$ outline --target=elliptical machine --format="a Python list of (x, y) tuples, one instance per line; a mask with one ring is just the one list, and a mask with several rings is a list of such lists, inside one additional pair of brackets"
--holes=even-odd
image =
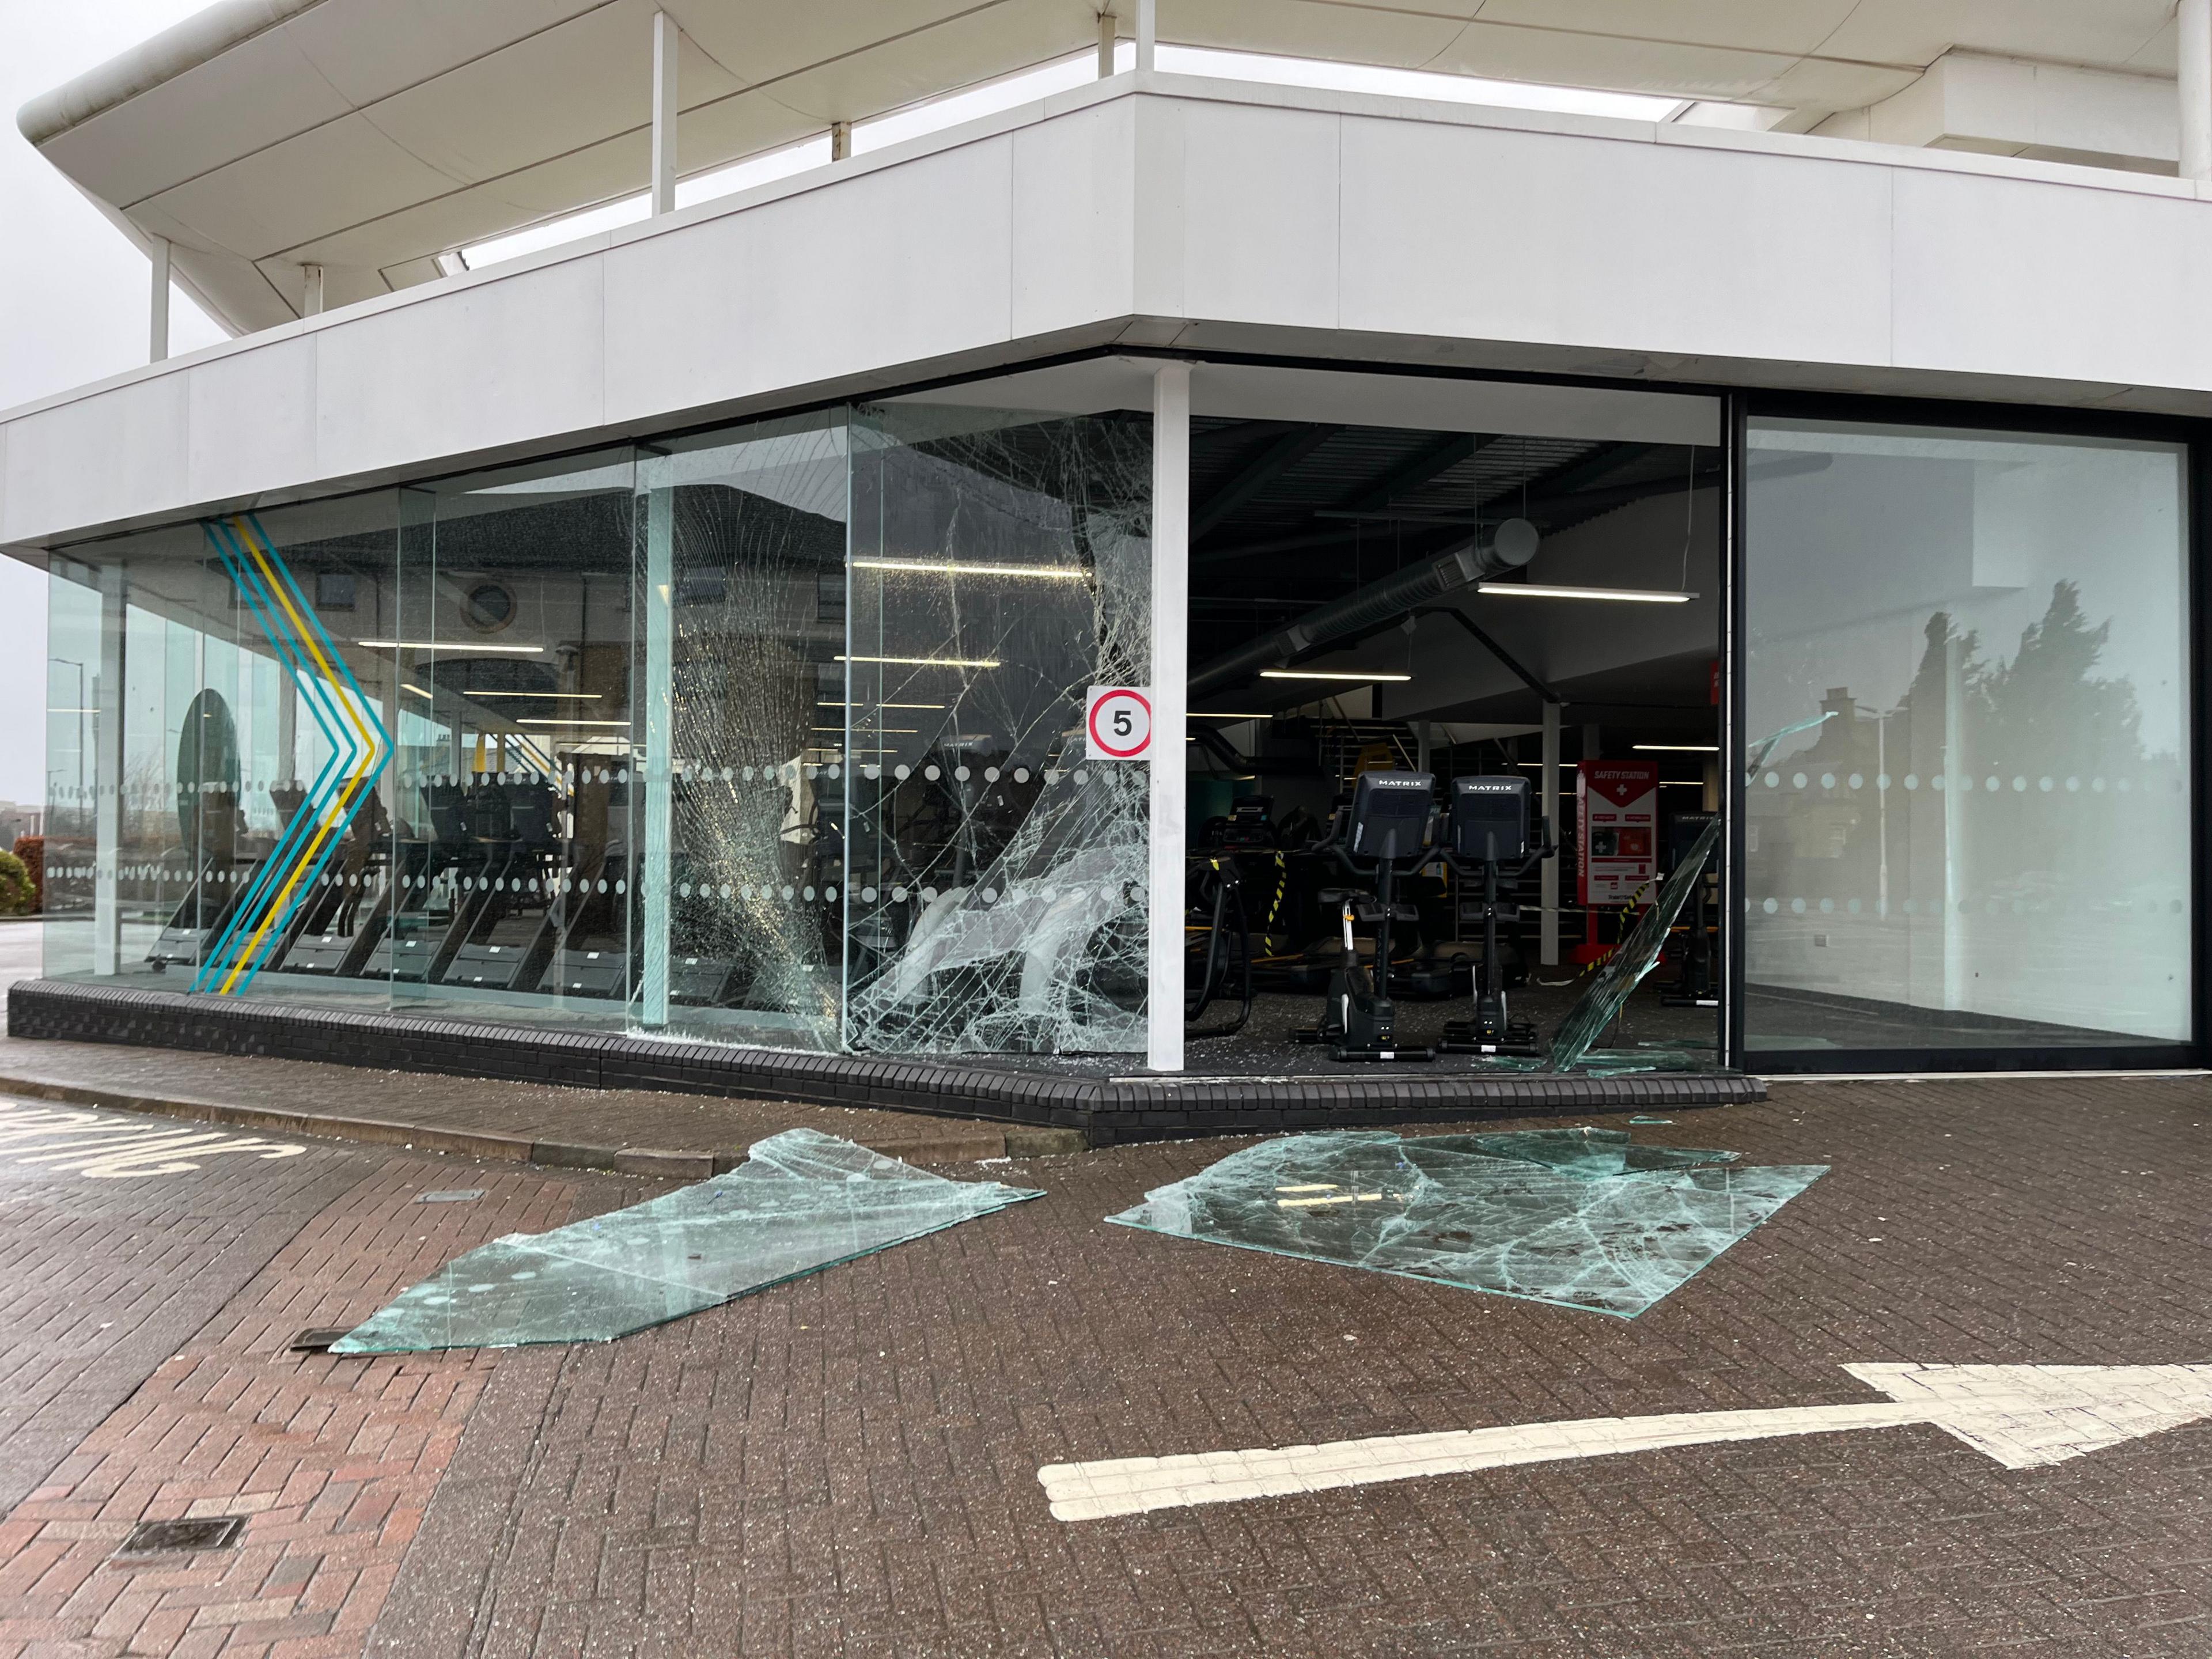
[(1337, 1061), (1431, 1060), (1435, 1055), (1431, 1048), (1400, 1047), (1395, 1037), (1395, 1006), (1388, 992), (1393, 924), (1401, 918), (1395, 891), (1398, 860), (1418, 860), (1425, 854), (1433, 806), (1434, 776), (1429, 773), (1376, 770), (1360, 775), (1341, 838), (1328, 849), (1354, 875), (1361, 873), (1354, 860), (1373, 861), (1375, 964), (1371, 970), (1359, 960), (1354, 933), (1359, 906), (1352, 895), (1341, 901), (1342, 957), (1330, 976), (1322, 1021), (1317, 1026), (1292, 1033), (1299, 1042), (1328, 1043)]
[(1440, 1052), (1534, 1056), (1540, 1053), (1534, 1024), (1509, 1017), (1498, 927), (1504, 912), (1498, 897), (1501, 867), (1511, 866), (1507, 879), (1516, 880), (1553, 851), (1549, 817), (1537, 818), (1537, 846), (1529, 846), (1528, 782), (1524, 777), (1477, 776), (1454, 780), (1446, 860), (1456, 873), (1471, 880), (1478, 868), (1482, 886), (1483, 959), (1476, 987), (1474, 1018), (1447, 1023), (1439, 1046)]

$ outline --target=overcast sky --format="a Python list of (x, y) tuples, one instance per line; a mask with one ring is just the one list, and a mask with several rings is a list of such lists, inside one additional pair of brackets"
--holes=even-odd
[[(0, 0), (0, 410), (127, 369), (146, 361), (149, 273), (146, 258), (21, 137), (14, 117), (23, 103), (204, 7), (206, 0), (87, 0), (58, 8), (49, 0)], [(36, 804), (44, 795), (45, 576), (12, 560), (0, 559), (0, 798)], [(191, 350), (223, 337), (182, 295), (176, 295), (172, 318), (173, 350)]]

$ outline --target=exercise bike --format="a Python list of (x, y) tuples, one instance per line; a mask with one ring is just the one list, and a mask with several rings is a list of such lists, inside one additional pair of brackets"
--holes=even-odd
[(1498, 897), (1501, 866), (1512, 866), (1507, 878), (1516, 881), (1553, 851), (1549, 817), (1537, 818), (1537, 847), (1529, 847), (1528, 780), (1521, 777), (1480, 776), (1457, 778), (1453, 783), (1446, 860), (1463, 879), (1480, 878), (1482, 888), (1483, 959), (1477, 979), (1474, 1019), (1448, 1022), (1437, 1048), (1446, 1053), (1532, 1056), (1540, 1054), (1533, 1023), (1510, 1018), (1506, 997), (1498, 924), (1504, 912)]
[(1394, 921), (1413, 918), (1410, 908), (1401, 916), (1395, 892), (1398, 860), (1418, 860), (1425, 854), (1433, 806), (1434, 777), (1429, 773), (1375, 770), (1361, 774), (1339, 839), (1326, 848), (1355, 877), (1361, 873), (1355, 860), (1373, 863), (1374, 968), (1359, 958), (1353, 927), (1361, 915), (1356, 896), (1346, 894), (1340, 903), (1342, 957), (1329, 978), (1322, 1019), (1316, 1026), (1292, 1032), (1297, 1042), (1328, 1045), (1337, 1061), (1431, 1060), (1432, 1049), (1400, 1046), (1395, 1036), (1395, 1009), (1388, 988)]

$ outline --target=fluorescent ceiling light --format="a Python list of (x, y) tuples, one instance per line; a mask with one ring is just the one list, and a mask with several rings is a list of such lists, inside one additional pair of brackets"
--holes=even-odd
[(1657, 604), (1681, 604), (1698, 596), (1689, 592), (1542, 585), (1528, 583), (1484, 581), (1477, 584), (1477, 592), (1487, 595)]
[[(872, 729), (872, 735), (919, 735), (919, 728), (897, 728), (877, 727)], [(844, 728), (817, 726), (811, 728), (815, 732), (841, 733)]]
[(1210, 711), (1189, 711), (1188, 717), (1212, 719), (1232, 721), (1243, 721), (1256, 720), (1269, 720), (1275, 717), (1271, 714), (1250, 714)]
[(537, 691), (506, 690), (476, 690), (462, 688), (458, 694), (472, 698), (523, 698), (601, 701), (602, 694), (575, 692)]
[(537, 717), (526, 717), (517, 723), (527, 726), (564, 727), (605, 727), (627, 729), (630, 723), (626, 720), (599, 720)]
[[(936, 703), (883, 702), (862, 702), (859, 707), (896, 709), (942, 711), (948, 706)], [(842, 708), (855, 706), (843, 701), (817, 700), (817, 707)]]
[(360, 647), (373, 649), (398, 649), (481, 653), (542, 654), (545, 648), (543, 645), (509, 645), (453, 642), (404, 641), (385, 639), (364, 639), (355, 641)]
[(892, 656), (840, 656), (834, 658), (836, 661), (890, 665), (922, 666), (988, 670), (1001, 666), (999, 659), (974, 659)]
[(1413, 679), (1411, 674), (1378, 672), (1347, 672), (1283, 670), (1263, 670), (1259, 678), (1269, 679), (1370, 683), (1405, 683)]
[(1091, 572), (1082, 566), (982, 563), (954, 562), (862, 558), (851, 561), (854, 568), (908, 574), (1082, 580), (1087, 579)]
[(434, 699), (434, 692), (412, 684), (403, 684), (402, 689), (408, 693), (428, 699)]
[(1632, 745), (1635, 750), (1644, 751), (1717, 753), (1717, 745), (1689, 744), (1639, 744)]

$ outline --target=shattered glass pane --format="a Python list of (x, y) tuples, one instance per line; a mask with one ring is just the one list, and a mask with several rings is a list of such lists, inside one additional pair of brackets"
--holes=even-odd
[(1149, 679), (1151, 425), (1148, 416), (1115, 413), (1078, 417), (900, 404), (855, 415), (848, 678), (851, 806), (846, 1034), (849, 1048), (944, 1053), (1141, 1051), (1145, 1045), (1148, 779), (1143, 764), (1088, 762), (1082, 724), (1089, 686), (1145, 684)]
[[(845, 571), (848, 494), (846, 423), (837, 412), (701, 437), (641, 458), (638, 474), (646, 548), (641, 678), (651, 692), (665, 686), (666, 710), (648, 709), (647, 749), (659, 738), (673, 756), (672, 776), (648, 764), (643, 830), (647, 961), (665, 948), (665, 980), (656, 962), (635, 1015), (642, 1025), (783, 1047), (836, 1048), (842, 990)], [(654, 606), (665, 607), (662, 633), (654, 633)]]
[[(1704, 867), (1717, 842), (1723, 823), (1717, 816), (1704, 830), (1629, 933), (1604, 963), (1556, 1034), (1548, 1064), (1553, 1071), (1565, 1072), (1582, 1063), (1597, 1039), (1613, 1022), (1638, 984), (1656, 967), (1674, 924), (1703, 877)], [(1700, 1064), (1710, 1064), (1709, 1049)]]
[(1135, 1228), (1633, 1317), (1664, 1297), (1826, 1172), (1826, 1166), (1738, 1167), (1735, 1152), (1639, 1146), (1621, 1131), (1559, 1130), (1407, 1138), (1384, 1131), (1346, 1131), (1281, 1138), (1242, 1150), (1107, 1220)]
[(953, 1182), (817, 1131), (796, 1128), (756, 1143), (739, 1169), (637, 1206), (538, 1235), (512, 1234), (467, 1253), (331, 1345), (333, 1353), (376, 1353), (611, 1340), (1042, 1195), (993, 1182)]

